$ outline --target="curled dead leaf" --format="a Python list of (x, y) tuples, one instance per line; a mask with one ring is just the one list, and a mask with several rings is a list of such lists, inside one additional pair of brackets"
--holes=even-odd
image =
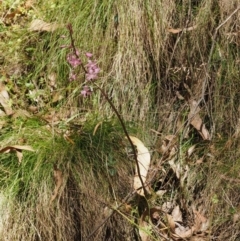
[(187, 151), (187, 156), (190, 157), (193, 153), (195, 149), (196, 145), (192, 145)]
[(173, 236), (178, 240), (180, 239), (178, 238), (184, 239), (189, 238), (193, 235), (194, 231), (194, 228), (185, 227), (179, 224), (178, 223), (178, 227), (175, 230), (175, 234), (177, 234)]
[(182, 222), (183, 221), (182, 218), (182, 213), (178, 204), (177, 206), (175, 206), (172, 212), (172, 217), (175, 223), (176, 222)]
[(162, 206), (162, 208), (163, 212), (168, 213), (173, 209), (173, 203), (171, 202), (164, 202)]
[(238, 212), (234, 214), (233, 217), (233, 223), (237, 223), (240, 219), (240, 212)]
[[(136, 146), (137, 150), (137, 155), (138, 163), (140, 171), (141, 178), (143, 182), (143, 184), (145, 184), (148, 171), (150, 164), (150, 159), (151, 159), (149, 151), (144, 145), (141, 140), (133, 136), (130, 136), (130, 138), (134, 145)], [(144, 196), (144, 190), (143, 190), (141, 181), (139, 175), (138, 177), (137, 167), (136, 167), (134, 180), (134, 184), (133, 185), (135, 190), (137, 190), (137, 193), (140, 195)]]
[(102, 121), (98, 123), (95, 127), (93, 133), (93, 135), (94, 137), (99, 127), (100, 126), (104, 123)]
[(197, 27), (197, 25), (192, 26), (187, 28), (178, 28), (176, 29), (172, 28), (168, 28), (167, 31), (171, 33), (175, 34), (179, 33), (183, 31), (184, 32), (195, 30)]
[(177, 150), (177, 145), (176, 147), (177, 141), (177, 136), (175, 135), (168, 135), (164, 137), (162, 141), (162, 145), (160, 151), (162, 153), (163, 153), (169, 157), (167, 158), (170, 158), (176, 154)]
[(21, 150), (34, 151), (34, 150), (31, 146), (25, 145), (24, 146), (20, 145), (10, 145), (5, 147), (1, 149), (0, 148), (0, 153), (7, 153), (13, 150)]
[(194, 218), (194, 228), (196, 231), (200, 231), (203, 232), (207, 230), (209, 226), (209, 220), (198, 211), (194, 209), (193, 208)]
[(176, 34), (182, 32), (182, 29), (180, 28), (175, 29), (173, 28), (168, 28), (167, 31), (171, 33)]
[(202, 164), (204, 160), (204, 157), (199, 158), (196, 162), (196, 164)]
[(167, 221), (171, 231), (172, 232), (174, 233), (175, 231), (175, 223), (173, 218), (172, 215), (166, 214), (167, 218)]
[(168, 191), (166, 190), (159, 190), (155, 192), (156, 195), (160, 197), (164, 197), (162, 196)]
[(21, 163), (23, 156), (22, 150), (33, 151), (35, 150), (30, 146), (14, 145), (10, 145), (12, 146), (7, 146), (1, 149), (0, 148), (0, 153), (8, 153), (13, 151), (17, 153), (16, 154), (18, 158), (18, 162)]
[(175, 158), (173, 158), (169, 161), (168, 162), (169, 164), (172, 169), (176, 175), (177, 178), (180, 179), (182, 171), (182, 169), (180, 163), (178, 162), (175, 163)]
[(195, 100), (191, 100), (190, 102), (189, 100), (190, 112), (188, 116), (188, 119), (192, 126), (197, 130), (204, 140), (210, 140), (210, 135), (208, 131), (199, 114), (200, 108), (198, 106), (197, 102)]

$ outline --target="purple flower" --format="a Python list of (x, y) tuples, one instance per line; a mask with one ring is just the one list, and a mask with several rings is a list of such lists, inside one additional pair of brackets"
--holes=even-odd
[(90, 58), (94, 55), (92, 53), (88, 52), (84, 55), (86, 55), (86, 57)]
[(72, 53), (68, 54), (67, 59), (68, 63), (74, 68), (80, 65), (81, 63), (81, 61), (78, 55), (79, 55), (78, 51), (76, 54)]
[(86, 77), (87, 80), (93, 80), (98, 78), (98, 75), (100, 71), (100, 69), (95, 61), (88, 60), (88, 64), (86, 66), (87, 70)]
[(90, 96), (92, 92), (92, 91), (89, 86), (84, 86), (82, 92), (81, 90), (81, 95), (83, 95), (85, 97)]
[(95, 74), (86, 74), (86, 78), (88, 81), (92, 80), (97, 79), (98, 76)]
[(76, 80), (77, 76), (77, 74), (75, 74), (75, 73), (71, 71), (69, 75), (69, 81), (71, 81)]

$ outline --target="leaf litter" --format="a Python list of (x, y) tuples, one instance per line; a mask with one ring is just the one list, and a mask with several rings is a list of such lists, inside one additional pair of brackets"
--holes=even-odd
[[(209, 225), (209, 219), (204, 215), (202, 211), (197, 210), (194, 205), (188, 206), (183, 204), (185, 201), (182, 196), (182, 200), (167, 200), (160, 206), (150, 207), (145, 210), (139, 219), (139, 234), (142, 241), (148, 241), (155, 240), (153, 237), (153, 233), (157, 233), (157, 235), (162, 237), (167, 240), (184, 240), (199, 241), (206, 240), (205, 237), (208, 233)], [(188, 164), (183, 162), (183, 163), (178, 160), (179, 156), (178, 157), (179, 147), (178, 138), (174, 135), (170, 135), (163, 137), (162, 145), (160, 149), (164, 159), (163, 162), (168, 163), (169, 167), (177, 179), (179, 179), (179, 187), (174, 186), (174, 182), (170, 188), (172, 189), (179, 188), (183, 189), (190, 185), (190, 168)], [(196, 149), (197, 143), (187, 148), (184, 155), (189, 159), (191, 158)], [(168, 189), (163, 190), (154, 190), (155, 194), (163, 200), (166, 200)], [(144, 144), (137, 139), (133, 144), (139, 143), (140, 147)], [(150, 174), (145, 172), (150, 170), (148, 166), (145, 170), (144, 176)], [(164, 171), (161, 175), (169, 175), (169, 171)], [(139, 181), (135, 187), (141, 186), (140, 185)], [(146, 163), (150, 165), (150, 161)], [(144, 178), (144, 184), (146, 181)]]
[(16, 156), (17, 154), (19, 165), (22, 162), (23, 154), (22, 152), (23, 150), (30, 151), (34, 152), (34, 150), (31, 146), (25, 145), (10, 145), (5, 147), (4, 146), (1, 150), (0, 148), (0, 153), (5, 153), (16, 152)]

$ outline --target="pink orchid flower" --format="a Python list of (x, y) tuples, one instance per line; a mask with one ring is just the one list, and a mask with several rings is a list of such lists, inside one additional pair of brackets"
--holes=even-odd
[(92, 92), (92, 91), (89, 86), (84, 86), (82, 92), (81, 90), (81, 95), (83, 95), (85, 97), (90, 96)]

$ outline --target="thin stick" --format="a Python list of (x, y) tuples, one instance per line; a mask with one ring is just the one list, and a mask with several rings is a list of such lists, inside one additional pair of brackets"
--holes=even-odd
[(133, 151), (134, 157), (135, 162), (137, 167), (137, 173), (139, 177), (142, 187), (144, 191), (144, 194), (146, 197), (147, 193), (147, 192), (141, 176), (140, 169), (138, 161), (137, 155), (134, 144), (133, 143), (129, 135), (123, 120), (121, 116), (116, 108), (112, 102), (109, 98), (107, 94), (104, 92), (102, 88), (101, 88), (96, 84), (95, 83), (96, 87), (97, 87), (108, 102), (117, 116), (119, 120), (123, 130), (130, 144)]

